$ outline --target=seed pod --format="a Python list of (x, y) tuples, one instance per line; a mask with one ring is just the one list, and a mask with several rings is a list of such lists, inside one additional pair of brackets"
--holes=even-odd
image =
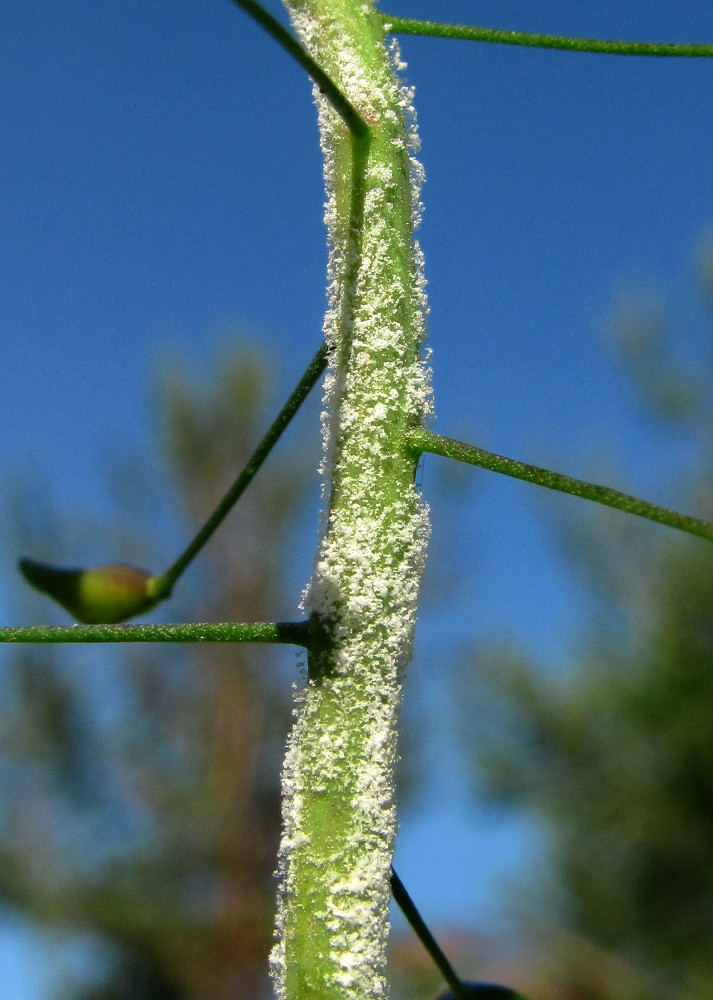
[(153, 576), (139, 568), (122, 564), (110, 564), (90, 569), (68, 569), (51, 567), (28, 559), (20, 559), (18, 566), (28, 584), (52, 598), (69, 612), (78, 621), (89, 624), (106, 624), (117, 623), (146, 612), (156, 603), (152, 589)]

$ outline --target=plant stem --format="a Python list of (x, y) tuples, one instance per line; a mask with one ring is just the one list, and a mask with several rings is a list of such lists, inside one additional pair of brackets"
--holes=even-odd
[(234, 3), (255, 19), (290, 56), (306, 71), (342, 118), (352, 134), (358, 137), (364, 137), (368, 132), (368, 127), (353, 105), (323, 69), (299, 43), (273, 16), (254, 0), (233, 0)]
[(279, 865), (281, 889), (272, 964), (278, 1000), (376, 1000), (386, 994), (385, 961), (388, 928), (390, 863), (395, 839), (394, 771), (402, 672), (410, 658), (418, 592), (428, 534), (427, 517), (414, 486), (415, 463), (405, 435), (409, 427), (422, 422), (428, 405), (427, 379), (419, 356), (424, 332), (422, 279), (413, 244), (413, 197), (405, 101), (386, 50), (382, 22), (371, 3), (364, 0), (286, 0), (296, 32), (317, 62), (333, 77), (369, 124), (368, 139), (350, 135), (322, 95), (316, 93), (328, 196), (327, 213), (330, 247), (328, 282), (330, 300), (324, 327), (331, 361), (325, 387), (325, 526), (304, 605), (323, 623), (329, 642), (308, 658), (308, 682), (299, 694), (295, 725), (289, 739), (283, 775), (283, 831)]
[(167, 643), (214, 642), (239, 642), (289, 644), (307, 647), (312, 645), (313, 625), (308, 621), (285, 623), (260, 622), (256, 623), (212, 623), (125, 625), (96, 625), (9, 627), (0, 628), (0, 643), (94, 643), (161, 642)]
[(152, 596), (158, 601), (168, 597), (179, 577), (207, 542), (231, 510), (250, 483), (299, 408), (325, 369), (326, 365), (326, 349), (323, 344), (313, 358), (296, 387), (238, 477), (210, 516), (184, 551), (167, 571), (152, 582)]
[(670, 57), (713, 57), (713, 44), (707, 43), (698, 44), (616, 41), (578, 38), (441, 23), (401, 17), (381, 13), (388, 33), (438, 37), (580, 52), (594, 52), (610, 54)]
[(391, 886), (394, 899), (427, 952), (434, 962), (457, 1000), (467, 1000), (467, 995), (460, 978), (447, 958), (430, 931), (396, 872), (392, 866), (391, 871)]
[(621, 492), (612, 488), (583, 481), (540, 467), (520, 462), (432, 432), (421, 427), (410, 431), (409, 440), (418, 453), (428, 452), (477, 466), (554, 490), (596, 502), (685, 532), (713, 542), (713, 525), (701, 519), (679, 513)]

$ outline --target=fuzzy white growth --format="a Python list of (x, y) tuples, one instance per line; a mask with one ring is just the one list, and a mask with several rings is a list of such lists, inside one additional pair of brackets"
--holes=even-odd
[[(383, 1000), (388, 991), (384, 975), (389, 895), (389, 869), (396, 829), (393, 777), (397, 755), (396, 728), (401, 696), (401, 673), (411, 657), (419, 588), (429, 534), (428, 512), (413, 486), (413, 469), (404, 451), (404, 428), (427, 419), (432, 411), (429, 377), (421, 355), (427, 311), (421, 253), (411, 236), (420, 216), (420, 186), (424, 175), (415, 158), (418, 143), (410, 91), (399, 84), (394, 71), (404, 70), (397, 49), (391, 49), (394, 62), (370, 60), (368, 74), (354, 39), (335, 21), (322, 22), (288, 3), (294, 26), (307, 47), (329, 68), (330, 53), (342, 89), (368, 122), (375, 122), (363, 186), (363, 224), (357, 225), (344, 198), (344, 125), (320, 93), (316, 92), (327, 192), (325, 215), (329, 238), (328, 303), (324, 327), (332, 364), (325, 382), (323, 421), (325, 518), (313, 575), (303, 597), (304, 609), (328, 621), (334, 644), (326, 665), (299, 692), (283, 772), (283, 833), (279, 863), (280, 889), (276, 944), (270, 959), (279, 1000), (325, 995), (332, 1000)], [(307, 936), (316, 952), (297, 973), (293, 966), (305, 953)], [(365, 18), (372, 4), (362, 0)]]

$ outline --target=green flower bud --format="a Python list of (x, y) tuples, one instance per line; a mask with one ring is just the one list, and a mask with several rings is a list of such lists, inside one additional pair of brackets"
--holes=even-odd
[(122, 564), (111, 564), (89, 569), (67, 569), (51, 567), (28, 559), (20, 559), (18, 566), (28, 584), (52, 598), (69, 612), (78, 621), (89, 624), (105, 624), (118, 623), (148, 611), (156, 602), (153, 592), (154, 577), (142, 569)]

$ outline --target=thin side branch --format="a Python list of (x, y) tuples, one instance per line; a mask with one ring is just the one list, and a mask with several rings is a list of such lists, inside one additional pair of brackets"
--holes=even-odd
[(364, 138), (369, 132), (368, 126), (349, 100), (320, 66), (300, 44), (293, 35), (289, 32), (255, 0), (232, 0), (267, 31), (309, 75), (325, 95), (355, 137)]
[(5, 627), (0, 628), (0, 643), (94, 643), (161, 642), (165, 643), (212, 642), (237, 642), (289, 644), (307, 647), (311, 646), (312, 622), (305, 621), (282, 623), (263, 622), (255, 623), (212, 623), (125, 625), (96, 625)]
[(702, 538), (713, 542), (713, 525), (701, 519), (682, 514), (621, 492), (612, 488), (583, 481), (543, 468), (517, 461), (418, 427), (409, 434), (410, 444), (419, 452), (428, 452), (480, 467), (554, 490), (596, 502), (685, 532)]
[(395, 34), (405, 34), (447, 38), (580, 52), (594, 52), (608, 54), (671, 57), (713, 57), (713, 44), (707, 43), (697, 44), (619, 41), (579, 38), (433, 22), (401, 17), (382, 13), (382, 17), (389, 32)]
[(326, 365), (326, 348), (323, 344), (313, 358), (299, 382), (271, 426), (237, 478), (213, 512), (184, 551), (169, 569), (161, 576), (152, 581), (152, 595), (157, 601), (168, 597), (179, 577), (221, 524), (250, 483), (325, 369)]
[(467, 993), (462, 982), (426, 924), (398, 875), (392, 865), (390, 881), (393, 897), (400, 909), (453, 993), (456, 1000), (467, 1000)]

